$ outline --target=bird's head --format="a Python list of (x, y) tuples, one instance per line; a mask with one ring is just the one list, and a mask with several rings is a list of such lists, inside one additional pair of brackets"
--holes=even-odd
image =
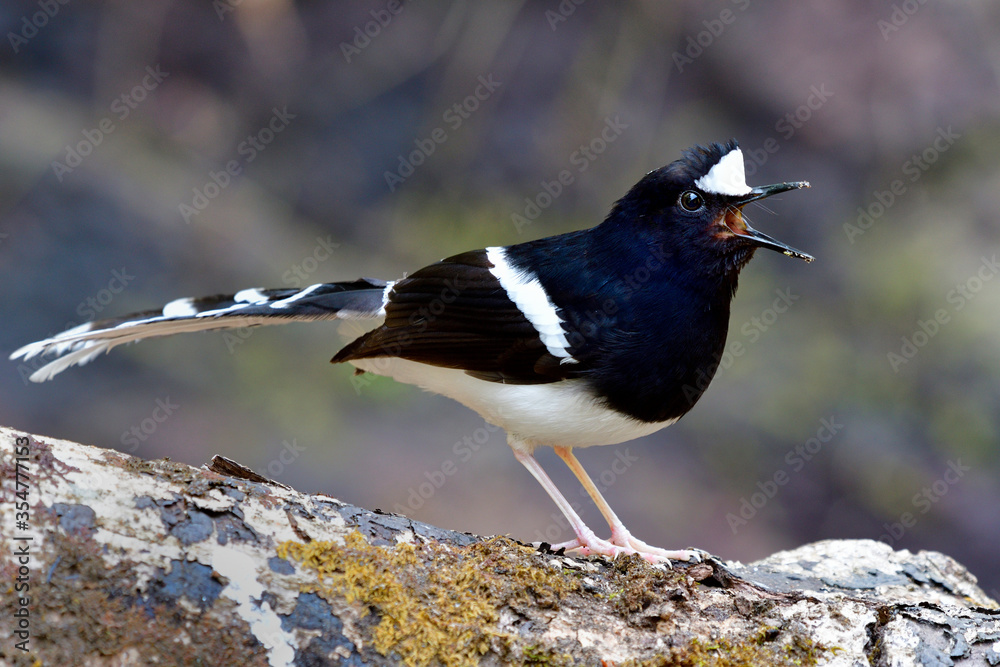
[(718, 267), (726, 274), (737, 272), (749, 261), (757, 247), (763, 247), (811, 262), (813, 257), (776, 240), (750, 226), (744, 215), (744, 207), (748, 204), (782, 192), (809, 187), (809, 182), (789, 182), (752, 188), (746, 184), (743, 154), (733, 139), (726, 144), (712, 144), (706, 147), (699, 146), (684, 152), (683, 158), (647, 174), (616, 206), (608, 221), (629, 219), (641, 227), (639, 233), (658, 242), (664, 250), (710, 269)]

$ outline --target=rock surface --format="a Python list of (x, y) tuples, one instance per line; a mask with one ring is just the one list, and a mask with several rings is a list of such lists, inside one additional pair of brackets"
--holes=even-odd
[(309, 495), (241, 473), (238, 465), (219, 465), (228, 475), (166, 461), (145, 461), (119, 453), (0, 428), (0, 664), (462, 665), (466, 664), (745, 665), (1000, 665), (1000, 611), (961, 565), (940, 553), (897, 551), (875, 541), (826, 541), (779, 553), (750, 565), (715, 560), (665, 570), (634, 559), (572, 558), (501, 538), (490, 539), (444, 530), (399, 516), (356, 508), (325, 495)]

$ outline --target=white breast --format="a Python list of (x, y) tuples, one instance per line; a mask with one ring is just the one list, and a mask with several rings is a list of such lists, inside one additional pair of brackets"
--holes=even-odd
[(496, 383), (477, 379), (460, 370), (437, 367), (403, 359), (383, 358), (352, 360), (351, 364), (362, 370), (389, 377), (452, 398), (480, 414), (485, 420), (498, 426), (532, 447), (543, 446), (585, 447), (620, 443), (653, 433), (671, 424), (676, 420), (652, 423), (643, 422), (623, 415), (604, 406), (594, 395), (583, 380), (575, 379), (546, 384), (526, 385)]

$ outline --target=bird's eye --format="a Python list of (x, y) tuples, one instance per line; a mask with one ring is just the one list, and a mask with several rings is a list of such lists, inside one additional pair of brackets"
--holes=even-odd
[(701, 195), (694, 191), (689, 190), (684, 192), (680, 195), (679, 202), (682, 208), (690, 212), (696, 212), (704, 206), (704, 201)]

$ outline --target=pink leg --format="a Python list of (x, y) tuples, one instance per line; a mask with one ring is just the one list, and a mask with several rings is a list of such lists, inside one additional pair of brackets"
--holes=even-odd
[(555, 452), (567, 465), (573, 472), (611, 527), (612, 533), (610, 542), (622, 548), (625, 553), (638, 553), (651, 562), (659, 562), (667, 560), (692, 561), (699, 562), (701, 558), (697, 551), (685, 550), (666, 550), (651, 546), (632, 536), (625, 526), (613, 511), (573, 453), (571, 447), (554, 447)]
[(668, 551), (652, 547), (631, 537), (627, 530), (614, 514), (575, 458), (567, 448), (556, 448), (561, 457), (560, 449), (566, 449), (567, 454), (574, 463), (567, 462), (580, 479), (594, 499), (612, 527), (612, 541), (602, 540), (586, 525), (531, 454), (513, 446), (515, 456), (528, 470), (543, 487), (567, 519), (577, 538), (564, 543), (552, 545), (553, 549), (579, 549), (584, 555), (597, 554), (614, 557), (620, 554), (638, 553), (651, 562), (666, 562), (670, 559), (681, 560), (700, 560), (698, 553), (691, 551)]
[(587, 526), (530, 453), (522, 452), (515, 448), (514, 455), (520, 461), (543, 487), (568, 520), (577, 538), (568, 542), (552, 545), (553, 549), (557, 550), (561, 548), (570, 549), (578, 548), (586, 555), (593, 553), (614, 557), (620, 553), (629, 553), (634, 551), (601, 539)]

